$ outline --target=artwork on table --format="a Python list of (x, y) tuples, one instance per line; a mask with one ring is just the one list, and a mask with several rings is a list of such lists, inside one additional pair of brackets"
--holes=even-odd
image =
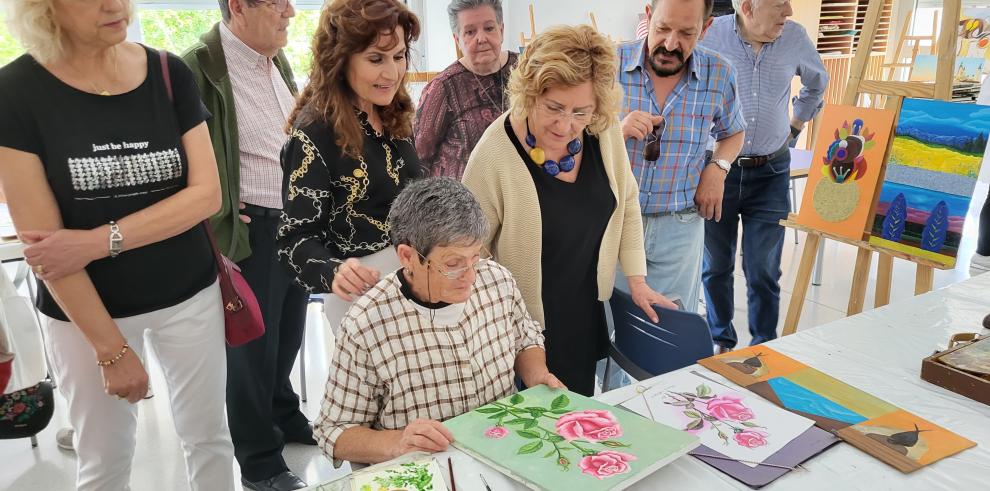
[(754, 346), (698, 361), (701, 365), (718, 373), (783, 408), (813, 420), (817, 426), (835, 433), (850, 444), (906, 473), (974, 446), (973, 442), (922, 418), (914, 415), (764, 346)]
[(990, 45), (990, 9), (983, 7), (968, 7), (963, 9), (959, 23), (957, 57), (984, 57), (984, 70), (990, 69), (990, 59), (990, 50), (986, 50)]
[(939, 361), (957, 369), (962, 370), (986, 377), (990, 375), (990, 338), (985, 338), (939, 357)]
[(827, 105), (824, 110), (820, 126), (823, 130), (816, 144), (802, 203), (797, 222), (815, 229), (856, 240), (861, 240), (868, 227), (877, 187), (893, 128), (895, 113), (891, 111), (840, 105)]
[(965, 219), (976, 183), (990, 131), (990, 107), (973, 104), (962, 104), (931, 100), (905, 99), (902, 107), (889, 154), (885, 176), (874, 213), (870, 244), (934, 261), (949, 268), (954, 267)]
[(644, 393), (652, 419), (698, 436), (702, 444), (728, 457), (739, 460), (751, 467), (755, 467), (813, 425), (811, 420), (785, 411), (763, 400), (754, 394), (740, 392), (689, 372), (679, 372), (666, 375), (662, 385), (656, 386)]
[[(980, 83), (985, 61), (983, 57), (969, 57), (957, 56), (955, 60), (955, 68), (953, 76), (954, 82), (975, 83)], [(917, 55), (914, 60), (910, 74), (909, 80), (915, 82), (935, 82), (936, 78), (938, 56), (934, 55)]]
[(439, 466), (435, 459), (429, 458), (410, 462), (400, 463), (372, 471), (355, 473), (352, 477), (351, 486), (352, 491), (446, 491), (447, 487)]
[(618, 490), (623, 489), (699, 445), (697, 437), (655, 422), (623, 409), (607, 405), (565, 390), (554, 390), (541, 385), (488, 404), (443, 423), (455, 436), (453, 445), (532, 489)]

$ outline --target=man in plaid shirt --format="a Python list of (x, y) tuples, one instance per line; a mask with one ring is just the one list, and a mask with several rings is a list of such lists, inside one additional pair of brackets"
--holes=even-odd
[(438, 452), (446, 449), (454, 438), (441, 422), (515, 392), (514, 376), (518, 375), (527, 387), (543, 384), (556, 389), (564, 386), (547, 368), (541, 326), (530, 317), (512, 274), (481, 251), (489, 225), (475, 197), (459, 182), (448, 177), (423, 179), (409, 184), (394, 201), (389, 214), (390, 234), (403, 268), (387, 276), (353, 304), (342, 321), (321, 411), (313, 432), (324, 453), (337, 467), (345, 460), (358, 463), (378, 463), (414, 451)]
[[(697, 44), (711, 23), (712, 0), (654, 0), (653, 7), (646, 10), (650, 23), (646, 40), (621, 44), (618, 49), (621, 60), (619, 80), (624, 89), (622, 129), (633, 171), (640, 186), (640, 204), (643, 215), (648, 272), (647, 281), (651, 288), (669, 297), (680, 298), (686, 311), (697, 311), (700, 291), (700, 277), (704, 238), (704, 220), (720, 220), (724, 180), (743, 143), (745, 125), (737, 92), (735, 71), (725, 59)], [(706, 155), (706, 148), (711, 136), (716, 140), (711, 159)], [(627, 289), (619, 274), (617, 286)]]

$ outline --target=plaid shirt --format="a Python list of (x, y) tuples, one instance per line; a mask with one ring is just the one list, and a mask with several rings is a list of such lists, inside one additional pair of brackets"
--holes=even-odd
[(442, 326), (421, 314), (417, 305), (403, 295), (397, 273), (390, 274), (354, 303), (342, 321), (320, 414), (314, 425), (314, 436), (326, 455), (339, 467), (342, 461), (334, 458), (334, 445), (342, 433), (350, 427), (365, 426), (374, 429), (402, 429), (415, 419), (422, 418), (442, 421), (464, 413), (515, 392), (514, 366), (517, 355), (529, 347), (543, 347), (542, 327), (528, 315), (520, 292), (508, 270), (491, 260), (479, 265), (472, 295), (465, 304), (459, 323)]
[(662, 111), (657, 104), (653, 84), (648, 73), (649, 67), (646, 61), (646, 40), (619, 44), (620, 67), (619, 81), (624, 91), (621, 118), (633, 111), (638, 110), (664, 115), (666, 127), (661, 137), (660, 158), (655, 162), (646, 162), (642, 156), (647, 142), (631, 138), (625, 142), (634, 174), (640, 186), (640, 206), (643, 214), (680, 211), (695, 206), (694, 197), (705, 163), (705, 152), (710, 134), (719, 141), (746, 129), (737, 92), (735, 71), (729, 63), (717, 54), (700, 46), (696, 47), (686, 63), (687, 75), (678, 82), (667, 98)]

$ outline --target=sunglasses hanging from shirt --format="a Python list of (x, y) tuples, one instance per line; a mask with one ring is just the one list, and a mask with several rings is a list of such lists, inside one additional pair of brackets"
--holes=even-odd
[(527, 128), (526, 143), (532, 149), (528, 152), (530, 157), (536, 165), (541, 167), (548, 175), (555, 176), (561, 172), (569, 172), (574, 169), (575, 163), (574, 156), (580, 152), (582, 148), (582, 144), (580, 138), (576, 138), (570, 141), (567, 145), (567, 149), (568, 155), (565, 156), (558, 162), (546, 159), (545, 151), (541, 148), (536, 146), (536, 141), (535, 136), (531, 133), (527, 120), (526, 124)]
[(665, 119), (661, 119), (660, 123), (654, 127), (652, 132), (646, 136), (646, 145), (644, 149), (644, 160), (654, 162), (659, 159), (660, 153), (660, 139), (665, 131), (666, 121)]

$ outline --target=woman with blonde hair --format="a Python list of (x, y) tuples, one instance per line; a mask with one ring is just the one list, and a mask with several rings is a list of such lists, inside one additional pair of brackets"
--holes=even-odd
[(419, 36), (419, 22), (413, 13), (397, 0), (337, 0), (324, 7), (312, 45), (314, 60), (309, 81), (289, 119), (290, 138), (282, 157), (287, 193), (278, 235), (279, 257), (295, 274), (297, 282), (309, 292), (328, 293), (323, 311), (335, 331), (352, 300), (362, 295), (383, 276), (399, 268), (398, 259), (389, 241), (387, 216), (391, 203), (408, 181), (423, 174), (411, 139), (413, 107), (405, 86), (410, 44)]
[(496, 259), (514, 273), (531, 315), (544, 326), (548, 369), (573, 391), (593, 395), (596, 363), (607, 354), (608, 338), (603, 302), (612, 294), (617, 261), (627, 276), (635, 303), (654, 321), (658, 316), (650, 305), (675, 306), (645, 283), (646, 266), (637, 184), (632, 174), (617, 119), (620, 90), (616, 82), (618, 63), (613, 44), (589, 26), (562, 26), (549, 29), (535, 38), (523, 53), (509, 83), (510, 111), (491, 124), (472, 153), (462, 180), (477, 197), (492, 227), (488, 241)]
[(190, 71), (178, 57), (124, 41), (133, 8), (130, 0), (6, 0), (8, 25), (28, 52), (0, 69), (0, 181), (15, 224), (26, 245), (25, 256), (39, 280), (38, 308), (44, 316), (47, 340), (59, 387), (68, 402), (68, 418), (75, 431), (78, 490), (127, 490), (136, 441), (137, 409), (134, 404), (146, 395), (149, 380), (141, 358), (146, 338), (164, 370), (176, 429), (184, 449), (189, 488), (196, 490), (234, 490), (233, 451), (224, 415), (225, 361), (223, 317), (215, 263), (204, 227), (199, 224), (220, 209), (218, 170), (205, 121), (208, 116)]

